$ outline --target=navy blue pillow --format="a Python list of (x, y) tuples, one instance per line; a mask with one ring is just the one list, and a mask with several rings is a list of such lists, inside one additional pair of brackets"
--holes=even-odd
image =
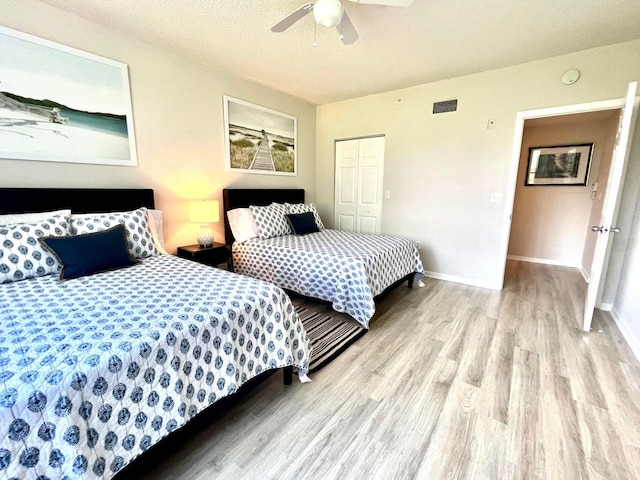
[(121, 224), (101, 232), (63, 237), (44, 237), (38, 239), (41, 244), (55, 256), (62, 267), (60, 274), (60, 280), (72, 279), (104, 271), (117, 269), (139, 263), (130, 258), (124, 225)]
[(295, 234), (302, 235), (310, 233), (318, 232), (319, 230), (315, 220), (314, 214), (311, 212), (305, 212), (307, 213), (295, 214), (287, 214), (286, 216), (289, 223), (291, 227)]

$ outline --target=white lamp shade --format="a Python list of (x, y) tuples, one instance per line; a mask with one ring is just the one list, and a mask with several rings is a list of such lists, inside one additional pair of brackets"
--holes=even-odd
[(212, 245), (214, 239), (210, 224), (219, 221), (219, 201), (203, 200), (189, 202), (190, 218), (191, 222), (200, 224), (200, 231), (197, 238), (198, 244), (202, 247), (206, 247)]
[(318, 0), (314, 5), (313, 10), (315, 21), (320, 24), (326, 27), (336, 27), (340, 22), (343, 15), (343, 6), (341, 0)]
[(219, 202), (210, 200), (202, 200), (198, 201), (189, 201), (190, 217), (190, 221), (194, 223), (208, 224), (219, 221)]

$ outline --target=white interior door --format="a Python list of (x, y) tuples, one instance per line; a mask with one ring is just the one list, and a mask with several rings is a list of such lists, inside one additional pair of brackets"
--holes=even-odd
[(358, 197), (357, 212), (358, 232), (367, 234), (380, 233), (381, 229), (381, 219), (383, 191), (384, 145), (385, 141), (384, 137), (374, 137), (360, 140), (359, 150), (358, 179)]
[(637, 82), (633, 82), (629, 84), (625, 105), (621, 113), (615, 145), (610, 169), (609, 182), (606, 190), (600, 225), (593, 226), (594, 232), (598, 237), (596, 243), (590, 279), (585, 302), (583, 325), (583, 331), (590, 331), (595, 306), (601, 285), (602, 275), (611, 234), (615, 232), (615, 223), (618, 211), (621, 184), (630, 150), (634, 126), (638, 108), (638, 99), (636, 98)]
[(357, 225), (357, 192), (358, 184), (359, 140), (349, 140), (336, 142), (335, 175), (334, 223), (335, 229), (346, 231), (356, 231)]
[(381, 233), (381, 219), (383, 191), (384, 149), (385, 137), (371, 137), (359, 139), (340, 141), (336, 142), (335, 175), (334, 225), (337, 229), (362, 233)]

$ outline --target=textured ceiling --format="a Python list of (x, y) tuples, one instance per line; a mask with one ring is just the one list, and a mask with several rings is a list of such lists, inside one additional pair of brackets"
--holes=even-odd
[(640, 0), (416, 0), (407, 8), (367, 5), (343, 1), (360, 38), (354, 45), (342, 45), (335, 30), (317, 26), (317, 47), (313, 48), (314, 34), (313, 15), (308, 15), (283, 33), (272, 33), (270, 27), (306, 0), (39, 0), (93, 22), (189, 57), (216, 68), (290, 94), (315, 104), (322, 104), (498, 68), (596, 47), (640, 38)]

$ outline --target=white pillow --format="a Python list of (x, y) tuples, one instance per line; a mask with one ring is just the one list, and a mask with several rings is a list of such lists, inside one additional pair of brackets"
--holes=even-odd
[(32, 224), (22, 223), (0, 226), (0, 283), (12, 282), (51, 274), (59, 271), (60, 266), (55, 257), (38, 242), (39, 238), (51, 236), (56, 237), (63, 237), (69, 234), (69, 216), (57, 215)]
[(149, 224), (154, 242), (156, 246), (160, 253), (167, 254), (165, 247), (163, 229), (163, 213), (161, 210), (147, 209)]
[(27, 213), (19, 214), (10, 214), (0, 215), (0, 225), (7, 225), (19, 223), (23, 223), (32, 224), (44, 221), (54, 216), (71, 216), (71, 209), (63, 209), (65, 210), (60, 210), (48, 212)]
[(143, 207), (136, 210), (125, 212), (117, 212), (89, 215), (85, 214), (75, 215), (71, 215), (71, 224), (70, 231), (72, 235), (80, 234), (100, 232), (117, 225), (119, 223), (125, 226), (127, 241), (130, 254), (134, 258), (144, 258), (156, 255), (160, 253), (155, 244), (149, 223), (147, 209)]
[(310, 212), (313, 213), (314, 217), (317, 227), (321, 230), (325, 228), (317, 210), (315, 204), (311, 203), (307, 204), (303, 203), (293, 204), (285, 203), (285, 207), (288, 214), (298, 214)]
[(292, 233), (285, 216), (286, 210), (283, 204), (272, 203), (270, 206), (249, 206), (256, 224), (258, 233), (260, 238), (265, 239), (290, 234)]
[(251, 212), (250, 208), (238, 208), (227, 211), (227, 215), (230, 228), (236, 242), (242, 243), (250, 239), (256, 238), (259, 236), (252, 212)]

